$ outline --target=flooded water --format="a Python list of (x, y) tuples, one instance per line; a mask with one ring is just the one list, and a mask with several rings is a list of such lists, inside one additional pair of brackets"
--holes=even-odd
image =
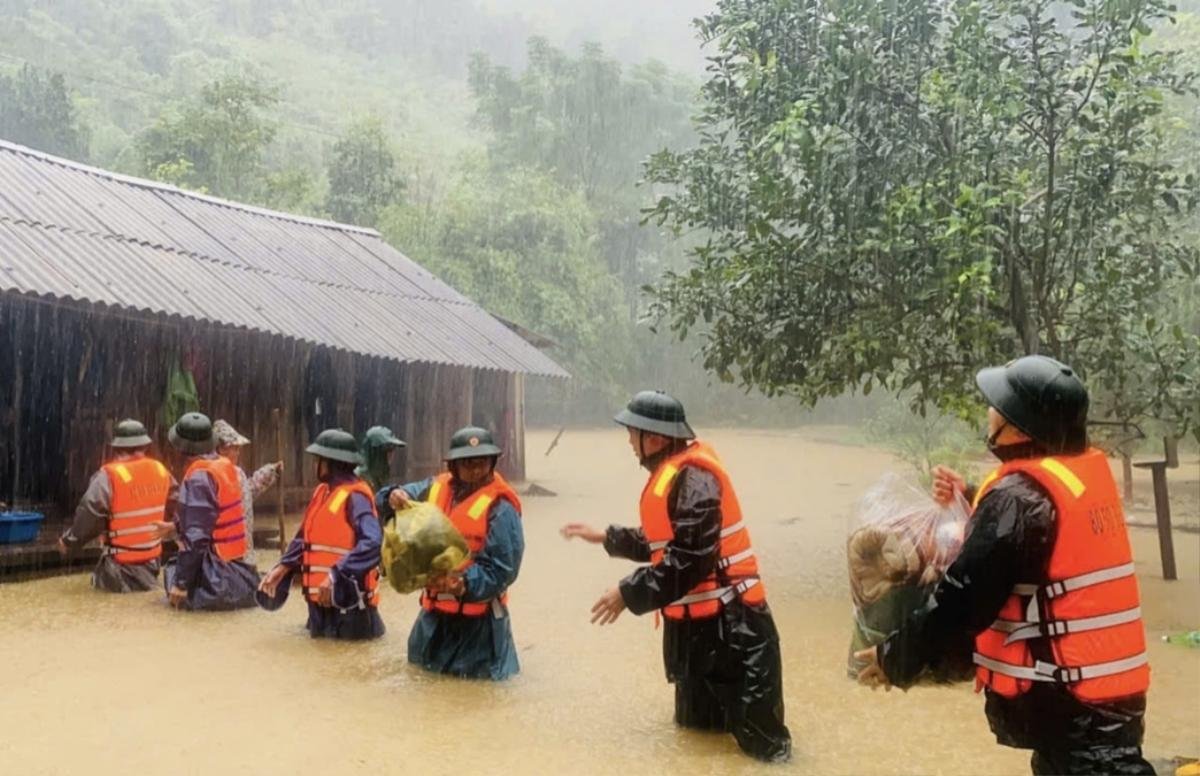
[[(740, 754), (730, 736), (679, 731), (672, 725), (672, 692), (661, 676), (660, 637), (650, 617), (624, 616), (605, 630), (588, 625), (590, 604), (630, 569), (593, 546), (562, 541), (555, 531), (567, 520), (634, 523), (643, 474), (631, 456), (623, 432), (567, 432), (549, 459), (542, 455), (551, 435), (529, 433), (529, 477), (559, 496), (527, 499), (525, 519), (528, 552), (511, 604), (523, 673), (502, 685), (434, 678), (406, 664), (404, 647), (417, 602), (386, 589), (381, 610), (390, 632), (372, 644), (312, 642), (303, 631), (304, 607), (295, 596), (279, 613), (185, 614), (168, 611), (157, 593), (123, 597), (94, 593), (83, 575), (0, 586), (0, 763), (4, 774), (213, 773), (277, 774), (309, 772), (378, 774), (463, 769), (488, 773), (752, 773), (763, 768)], [(717, 432), (708, 436), (729, 465), (747, 514), (782, 637), (788, 721), (795, 740), (794, 761), (770, 772), (840, 774), (1028, 773), (1028, 753), (996, 747), (987, 729), (980, 698), (967, 686), (875, 694), (844, 677), (849, 610), (843, 549), (848, 521), (861, 491), (895, 463), (884, 453), (787, 434)], [(1148, 714), (1147, 755), (1157, 762), (1200, 752), (1200, 651), (1161, 644), (1162, 633), (1200, 627), (1200, 545), (1195, 534), (1178, 534), (1176, 544), (1182, 580), (1170, 584), (1161, 580), (1154, 532), (1134, 531), (1154, 675)]]

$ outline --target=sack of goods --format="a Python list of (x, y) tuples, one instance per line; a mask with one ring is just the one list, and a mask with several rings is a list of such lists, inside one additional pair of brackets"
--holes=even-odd
[(411, 501), (408, 507), (397, 511), (394, 518), (385, 525), (381, 552), (383, 570), (395, 591), (406, 594), (423, 589), (431, 577), (450, 572), (458, 568), (469, 557), (469, 550), (463, 537), (442, 511), (432, 504)]
[[(854, 679), (865, 665), (853, 658), (855, 652), (880, 643), (912, 612), (923, 605), (961, 549), (968, 515), (968, 504), (960, 497), (946, 508), (937, 504), (931, 496), (893, 474), (888, 474), (868, 491), (862, 502), (847, 545), (850, 586), (854, 609), (854, 623), (848, 663), (848, 675)], [(968, 642), (964, 640), (965, 653), (962, 661), (949, 660), (945, 665), (934, 667), (931, 678), (941, 682), (965, 679), (972, 675)]]

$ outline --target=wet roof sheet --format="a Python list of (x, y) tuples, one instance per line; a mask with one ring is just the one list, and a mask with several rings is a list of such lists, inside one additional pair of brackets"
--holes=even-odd
[(437, 363), (557, 377), (568, 374), (549, 357), (476, 304), (391, 247), (373, 230), (263, 210), (97, 169), (0, 141), (0, 290), (114, 307), (138, 313), (212, 322), (397, 361)]

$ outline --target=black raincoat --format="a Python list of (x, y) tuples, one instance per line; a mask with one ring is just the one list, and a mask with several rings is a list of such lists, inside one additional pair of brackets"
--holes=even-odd
[[(785, 725), (779, 637), (768, 605), (749, 606), (734, 600), (716, 617), (692, 620), (663, 619), (663, 653), (667, 679), (675, 685), (675, 722), (681, 726), (731, 732), (744, 752), (768, 762), (788, 759), (792, 741)], [(710, 574), (717, 562), (722, 521), (720, 484), (711, 473), (695, 467), (684, 467), (673, 483), (668, 502), (668, 511), (674, 534), (661, 563), (640, 567), (619, 583), (626, 608), (638, 615), (657, 610), (679, 599)], [(609, 526), (604, 544), (609, 555), (648, 564), (651, 552), (641, 528)], [(677, 447), (644, 463), (651, 471)]]
[[(915, 613), (879, 647), (880, 663), (890, 682), (904, 689), (911, 685), (924, 667), (968, 660), (974, 636), (988, 627), (997, 618), (1015, 583), (1048, 583), (1048, 566), (1056, 535), (1056, 512), (1050, 497), (1033, 479), (1019, 473), (1003, 477), (982, 499), (969, 524), (969, 532), (960, 555), (926, 604)], [(1140, 746), (1144, 730), (1145, 696), (1141, 694), (1105, 704), (1087, 704), (1075, 698), (1064, 686), (1050, 683), (1035, 683), (1029, 692), (1011, 699), (986, 691), (985, 712), (999, 744), (1033, 750), (1032, 767), (1034, 774), (1154, 774), (1153, 768), (1142, 758)], [(1034, 641), (1032, 649), (1048, 649), (1044, 642)], [(1052, 661), (1048, 653), (1039, 659)]]

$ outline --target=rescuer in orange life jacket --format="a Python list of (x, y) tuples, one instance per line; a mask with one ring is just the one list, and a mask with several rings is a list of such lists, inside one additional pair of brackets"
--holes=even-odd
[(968, 488), (960, 474), (941, 467), (934, 470), (934, 496), (946, 504), (958, 490), (976, 505), (962, 551), (929, 601), (878, 647), (857, 653), (868, 664), (858, 678), (867, 685), (909, 687), (924, 667), (950, 658), (948, 646), (973, 636), (978, 688), (986, 692), (986, 715), (999, 744), (1033, 750), (1031, 767), (1034, 774), (1154, 774), (1141, 752), (1149, 672), (1136, 578), (1119, 494), (1104, 454), (1087, 444), (1088, 393), (1072, 369), (1045, 356), (1027, 356), (1002, 367), (981, 370), (976, 380), (989, 405), (988, 448), (1003, 464), (977, 488)]
[(764, 761), (783, 761), (790, 757), (791, 741), (784, 719), (779, 641), (738, 499), (727, 473), (711, 447), (695, 439), (680, 402), (662, 392), (642, 391), (614, 419), (628, 429), (630, 443), (642, 466), (651, 473), (640, 501), (641, 527), (630, 528), (613, 525), (603, 532), (577, 522), (563, 527), (562, 535), (603, 545), (608, 555), (651, 564), (640, 567), (604, 595), (592, 608), (592, 623), (613, 623), (625, 608), (638, 615), (660, 609), (664, 619), (664, 659), (667, 679), (675, 685), (675, 722), (682, 727), (731, 732), (744, 752)]
[(256, 568), (244, 560), (248, 542), (240, 480), (236, 467), (227, 459), (217, 455), (213, 426), (207, 415), (193, 412), (182, 415), (169, 432), (170, 443), (186, 459), (174, 515), (179, 553), (167, 566), (164, 575), (170, 606), (190, 610), (227, 610), (254, 606), (258, 577)]
[(525, 548), (519, 496), (495, 468), (502, 452), (489, 430), (469, 425), (453, 433), (445, 459), (446, 471), (434, 477), (404, 485), (384, 487), (375, 500), (386, 522), (411, 501), (423, 501), (437, 505), (464, 537), (472, 556), (458, 570), (431, 580), (421, 597), (421, 609), (409, 635), (407, 660), (429, 671), (467, 678), (503, 680), (519, 673), (519, 662), (512, 631), (507, 592), (518, 577)]
[(332, 638), (342, 640), (368, 640), (384, 635), (386, 629), (378, 611), (382, 532), (375, 508), (372, 488), (354, 472), (362, 460), (354, 435), (340, 429), (325, 429), (305, 451), (315, 456), (318, 482), (297, 534), (279, 560), (262, 581), (257, 598), (259, 605), (268, 610), (278, 609), (286, 600), (291, 583), (298, 580), (308, 605), (307, 628), (313, 638)]
[(111, 592), (138, 592), (156, 589), (162, 553), (162, 537), (166, 532), (165, 509), (174, 481), (164, 464), (146, 454), (152, 442), (143, 424), (135, 420), (127, 419), (117, 424), (110, 445), (114, 455), (92, 478), (76, 510), (72, 525), (59, 540), (59, 550), (64, 555), (99, 536), (104, 546), (104, 552), (92, 576), (92, 587)]

